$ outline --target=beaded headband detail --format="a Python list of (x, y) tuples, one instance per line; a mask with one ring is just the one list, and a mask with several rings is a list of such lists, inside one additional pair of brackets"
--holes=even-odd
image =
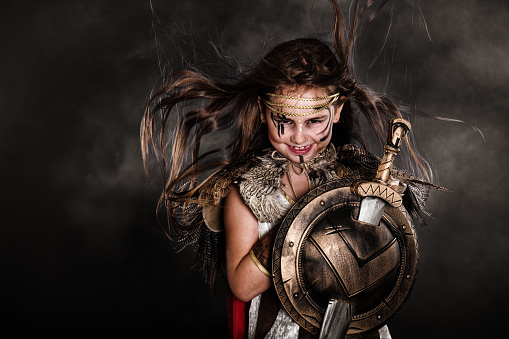
[[(310, 102), (328, 100), (326, 102), (314, 105), (300, 106), (281, 103), (277, 103), (267, 100), (262, 97), (262, 101), (268, 109), (273, 112), (287, 116), (292, 116), (294, 117), (310, 115), (321, 111), (328, 108), (335, 102), (339, 99), (340, 94), (339, 92), (328, 96), (321, 97), (307, 98), (297, 97), (271, 93), (265, 93), (265, 95), (271, 97), (282, 98), (291, 100), (306, 101)], [(297, 109), (310, 109), (311, 111), (300, 113), (285, 113), (273, 107), (281, 107)]]

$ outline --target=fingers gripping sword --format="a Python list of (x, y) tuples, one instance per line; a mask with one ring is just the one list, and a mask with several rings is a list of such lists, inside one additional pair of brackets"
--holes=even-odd
[(401, 195), (392, 188), (388, 184), (395, 156), (400, 152), (399, 148), (404, 137), (411, 127), (408, 121), (401, 118), (393, 119), (389, 122), (388, 140), (384, 148), (384, 155), (378, 168), (377, 173), (375, 178), (375, 182), (362, 182), (358, 183), (353, 187), (357, 194), (363, 197), (360, 204), (358, 220), (369, 224), (378, 226), (387, 203), (395, 207), (399, 207), (402, 202)]

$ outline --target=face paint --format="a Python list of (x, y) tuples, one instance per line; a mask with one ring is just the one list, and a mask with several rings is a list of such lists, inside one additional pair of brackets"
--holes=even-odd
[(283, 91), (283, 96), (279, 97), (275, 95), (270, 101), (274, 103), (273, 107), (269, 105), (265, 109), (261, 106), (263, 115), (262, 120), (272, 120), (272, 124), (268, 123), (268, 134), (269, 140), (273, 147), (282, 155), (289, 160), (297, 164), (301, 163), (305, 163), (311, 160), (327, 146), (331, 139), (334, 119), (338, 118), (342, 107), (336, 108), (335, 106), (325, 107), (319, 112), (311, 112), (309, 107), (313, 107), (309, 99), (327, 97), (327, 90), (318, 88), (304, 89), (298, 91), (292, 90), (287, 92)]
[(323, 133), (323, 132), (328, 129), (328, 131), (326, 135), (322, 138), (321, 137), (320, 141), (323, 141), (327, 139), (331, 133), (332, 131), (332, 123), (331, 125), (332, 117), (332, 112), (329, 107), (327, 109), (329, 112), (329, 118), (327, 124), (327, 125), (323, 131), (319, 133)]
[(271, 111), (271, 119), (275, 127), (277, 128), (279, 137), (284, 134), (284, 126), (283, 122), (287, 121), (287, 119), (285, 115), (277, 113), (277, 119)]

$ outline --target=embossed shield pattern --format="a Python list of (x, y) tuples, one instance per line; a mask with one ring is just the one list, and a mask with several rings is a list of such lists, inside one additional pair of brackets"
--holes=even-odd
[(335, 299), (356, 305), (356, 311), (346, 337), (353, 337), (383, 326), (388, 320), (401, 306), (408, 295), (416, 274), (418, 256), (416, 235), (411, 219), (403, 206), (397, 207), (387, 206), (379, 226), (375, 226), (357, 221), (360, 199), (350, 188), (351, 181), (337, 180), (325, 184), (314, 189), (300, 199), (290, 210), (282, 222), (275, 243), (273, 253), (273, 271), (275, 287), (282, 304), (293, 319), (302, 327), (312, 333), (319, 333), (321, 323), (329, 299)]

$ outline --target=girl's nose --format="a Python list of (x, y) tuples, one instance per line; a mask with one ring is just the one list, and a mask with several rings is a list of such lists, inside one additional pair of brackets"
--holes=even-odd
[(302, 144), (307, 140), (307, 136), (303, 130), (301, 126), (296, 126), (295, 130), (290, 139), (294, 144), (298, 145)]

